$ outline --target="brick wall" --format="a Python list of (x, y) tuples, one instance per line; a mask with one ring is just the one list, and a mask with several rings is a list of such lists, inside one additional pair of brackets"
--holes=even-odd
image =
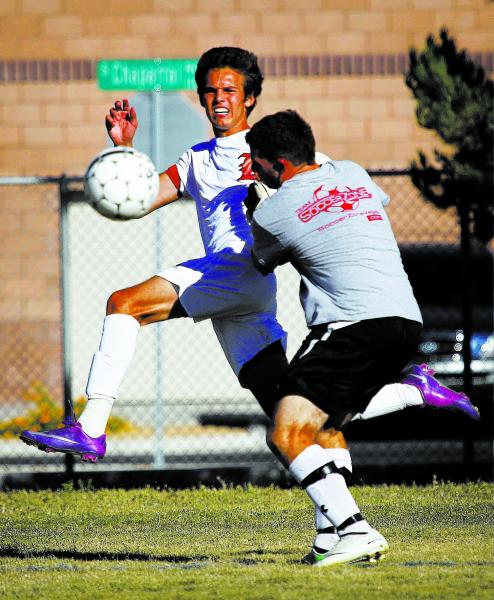
[[(288, 107), (296, 109), (313, 124), (319, 149), (336, 158), (351, 158), (368, 167), (406, 167), (418, 147), (430, 149), (438, 143), (432, 134), (417, 127), (414, 116), (414, 104), (401, 75), (409, 46), (423, 47), (426, 35), (446, 25), (461, 47), (465, 47), (492, 68), (494, 41), (494, 3), (483, 0), (265, 0), (257, 5), (247, 0), (139, 0), (42, 0), (0, 0), (0, 176), (82, 174), (90, 158), (105, 145), (104, 116), (116, 95), (98, 90), (94, 76), (95, 60), (103, 58), (194, 57), (212, 45), (239, 45), (253, 50), (265, 61), (267, 80), (254, 118)], [(11, 376), (14, 362), (10, 342), (18, 338), (28, 378), (41, 367), (42, 376), (60, 391), (60, 380), (54, 358), (60, 342), (58, 292), (58, 222), (52, 193), (11, 189), (0, 191), (2, 242), (0, 247), (1, 307), (0, 363), (9, 363)]]
[[(414, 118), (414, 104), (401, 74), (409, 46), (422, 47), (427, 34), (447, 25), (460, 46), (487, 59), (491, 67), (494, 44), (494, 3), (483, 0), (284, 0), (268, 0), (257, 6), (242, 0), (184, 0), (178, 4), (164, 0), (124, 1), (20, 0), (4, 0), (0, 5), (0, 83), (2, 91), (0, 98), (0, 175), (29, 174), (82, 173), (89, 157), (102, 146), (104, 135), (100, 123), (114, 95), (99, 91), (94, 80), (94, 63), (99, 58), (194, 57), (211, 45), (232, 44), (248, 47), (268, 61), (297, 56), (332, 60), (332, 75), (308, 75), (302, 71), (293, 76), (268, 75), (256, 118), (282, 107), (295, 107), (313, 124), (320, 149), (337, 158), (350, 157), (370, 167), (406, 166), (418, 147), (432, 148), (434, 137), (418, 128)], [(374, 73), (353, 74), (370, 59), (374, 59)], [(353, 60), (353, 72), (345, 63)]]
[(491, 49), (493, 40), (493, 6), (486, 0), (265, 0), (258, 4), (245, 0), (182, 0), (176, 3), (165, 0), (84, 0), (3, 0), (0, 4), (0, 34), (2, 41), (2, 57), (18, 59), (74, 57), (81, 58), (164, 56), (183, 56), (198, 55), (208, 46), (232, 44), (248, 47), (261, 54), (326, 53), (338, 54), (404, 52), (411, 45), (421, 44), (427, 34), (447, 24), (460, 43), (472, 51)]

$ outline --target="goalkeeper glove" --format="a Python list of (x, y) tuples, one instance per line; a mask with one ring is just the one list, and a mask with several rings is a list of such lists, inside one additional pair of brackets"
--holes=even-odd
[(257, 180), (249, 185), (247, 195), (244, 201), (246, 208), (246, 214), (249, 222), (251, 222), (255, 209), (267, 198), (273, 195), (277, 191), (271, 188), (270, 188), (260, 181)]

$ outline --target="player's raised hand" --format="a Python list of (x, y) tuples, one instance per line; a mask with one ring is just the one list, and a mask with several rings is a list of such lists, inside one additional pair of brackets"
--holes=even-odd
[(115, 145), (132, 146), (132, 141), (138, 126), (137, 116), (134, 108), (129, 105), (128, 99), (117, 100), (106, 116), (105, 122), (107, 130), (111, 139)]

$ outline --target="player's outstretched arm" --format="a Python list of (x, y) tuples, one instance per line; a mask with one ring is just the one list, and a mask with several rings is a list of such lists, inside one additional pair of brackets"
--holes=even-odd
[(115, 101), (114, 106), (110, 108), (109, 112), (106, 116), (105, 121), (106, 127), (110, 138), (116, 146), (125, 146), (132, 147), (133, 143), (133, 138), (138, 126), (138, 122), (135, 109), (129, 105), (128, 99), (124, 99)]
[(147, 215), (155, 210), (164, 206), (178, 199), (181, 195), (179, 191), (166, 172), (160, 173), (160, 182), (158, 194), (149, 209), (145, 214)]

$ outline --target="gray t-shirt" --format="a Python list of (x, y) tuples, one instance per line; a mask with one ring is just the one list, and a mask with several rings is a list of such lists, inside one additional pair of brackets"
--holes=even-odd
[(277, 193), (263, 201), (254, 213), (252, 225), (254, 240), (253, 254), (263, 271), (271, 271), (279, 264), (290, 261), (301, 275), (300, 297), (308, 326), (338, 321), (350, 321), (397, 316), (422, 323), (421, 314), (402, 263), (400, 253), (384, 208), (390, 199), (371, 179), (363, 168), (351, 161), (330, 161), (319, 168), (299, 174), (284, 183)]

